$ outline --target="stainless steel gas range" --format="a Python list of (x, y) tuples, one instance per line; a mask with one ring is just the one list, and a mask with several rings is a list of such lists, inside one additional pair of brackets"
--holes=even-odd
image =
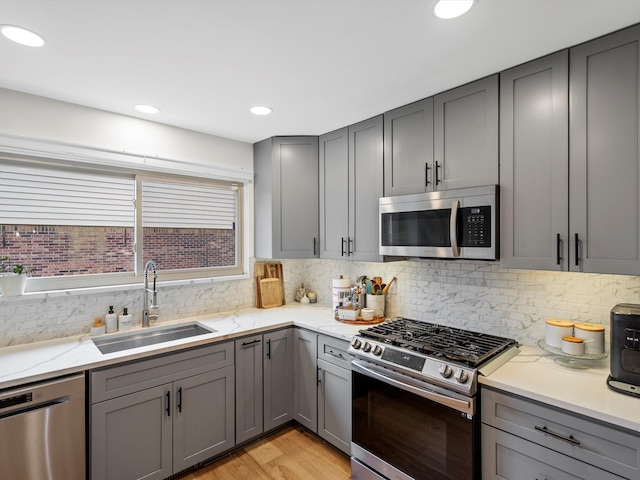
[(518, 353), (518, 342), (507, 338), (403, 318), (398, 318), (361, 331), (351, 342), (349, 350), (354, 357), (352, 361), (353, 399), (352, 474), (353, 480), (372, 479), (438, 479), (467, 480), (480, 478), (480, 462), (478, 394), (478, 374), (487, 375)]

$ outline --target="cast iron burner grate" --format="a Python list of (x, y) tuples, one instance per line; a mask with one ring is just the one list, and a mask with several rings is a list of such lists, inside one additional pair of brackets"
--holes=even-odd
[(398, 318), (360, 331), (361, 336), (373, 339), (381, 342), (419, 352), (432, 357), (445, 359), (466, 364), (471, 367), (476, 368), (513, 345), (518, 345), (515, 340), (509, 339), (488, 334), (414, 320), (402, 318)]

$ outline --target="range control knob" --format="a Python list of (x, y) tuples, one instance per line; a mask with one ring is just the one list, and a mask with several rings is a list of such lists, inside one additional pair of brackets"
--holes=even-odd
[(368, 352), (371, 351), (372, 345), (370, 343), (366, 342), (365, 343), (363, 349), (364, 352)]
[(462, 384), (466, 382), (468, 379), (468, 374), (464, 371), (460, 369), (458, 370), (457, 370), (455, 374), (455, 378), (458, 382)]
[(438, 370), (442, 377), (447, 378), (451, 377), (451, 376), (453, 372), (451, 368), (447, 365), (444, 364), (440, 366), (439, 370)]
[(373, 354), (377, 356), (379, 356), (381, 355), (383, 350), (382, 349), (379, 345), (376, 345), (373, 351)]
[(355, 349), (360, 349), (362, 345), (362, 342), (358, 339), (357, 338), (353, 341), (352, 346)]

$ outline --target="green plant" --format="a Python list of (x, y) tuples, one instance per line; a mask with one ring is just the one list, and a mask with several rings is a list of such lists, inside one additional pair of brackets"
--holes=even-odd
[(28, 274), (34, 272), (36, 268), (27, 268), (20, 264), (14, 264), (13, 266), (9, 265), (10, 257), (8, 256), (2, 256), (0, 259), (0, 273), (12, 272), (17, 275)]

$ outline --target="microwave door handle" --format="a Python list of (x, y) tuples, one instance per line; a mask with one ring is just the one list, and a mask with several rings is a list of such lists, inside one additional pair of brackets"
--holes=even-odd
[(451, 210), (450, 225), (450, 234), (452, 253), (453, 257), (460, 257), (460, 249), (458, 245), (457, 232), (457, 224), (458, 212), (460, 207), (460, 203), (458, 200), (454, 200), (452, 204)]

